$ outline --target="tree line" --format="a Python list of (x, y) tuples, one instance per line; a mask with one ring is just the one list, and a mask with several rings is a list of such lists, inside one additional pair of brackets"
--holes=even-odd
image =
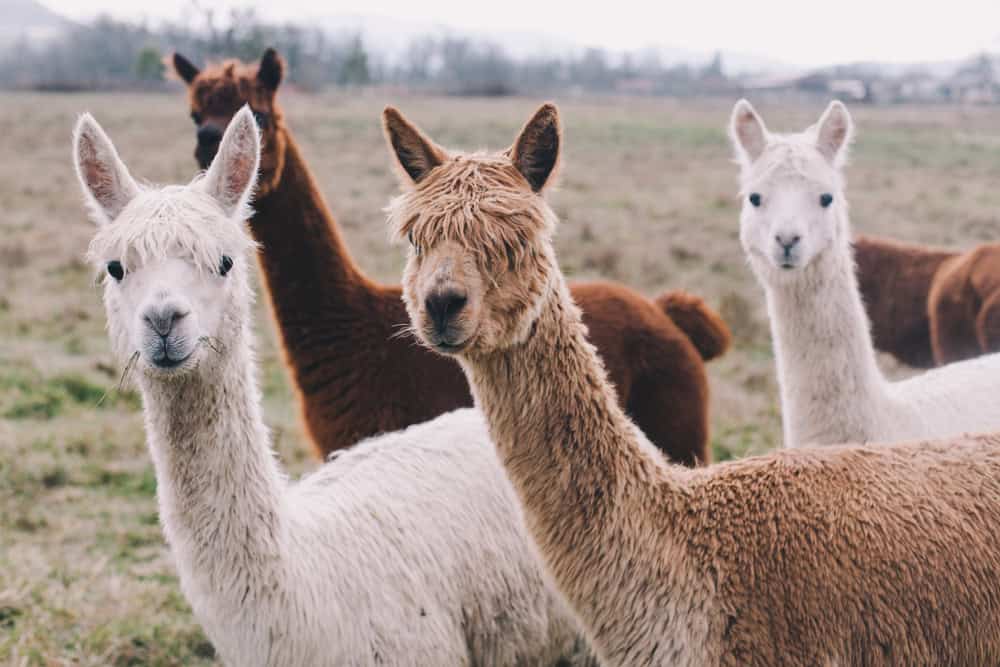
[(371, 50), (360, 33), (335, 33), (314, 27), (263, 22), (252, 9), (231, 10), (224, 18), (204, 7), (187, 23), (169, 23), (154, 27), (104, 16), (88, 23), (71, 25), (58, 39), (35, 45), (25, 38), (0, 54), (0, 86), (43, 89), (155, 88), (162, 86), (167, 74), (163, 58), (176, 49), (197, 62), (233, 57), (248, 61), (256, 60), (267, 46), (274, 46), (288, 61), (290, 82), (313, 90), (334, 86), (397, 85), (439, 93), (474, 95), (501, 95), (527, 92), (574, 89), (592, 92), (631, 92), (680, 95), (708, 92), (727, 83), (718, 57), (703, 67), (664, 64), (653, 50), (616, 56), (592, 47), (572, 56), (513, 58), (500, 44), (455, 36), (426, 36), (415, 38), (395, 58)]

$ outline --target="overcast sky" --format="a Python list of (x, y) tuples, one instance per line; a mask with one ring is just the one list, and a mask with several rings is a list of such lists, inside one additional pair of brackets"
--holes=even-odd
[[(657, 46), (703, 51), (723, 50), (750, 54), (794, 65), (814, 65), (854, 61), (912, 62), (959, 59), (984, 50), (1000, 52), (1000, 0), (846, 0), (836, 1), (718, 0), (616, 0), (609, 2), (522, 0), (480, 1), (458, 0), (347, 0), (319, 3), (302, 0), (258, 3), (259, 12), (266, 17), (294, 21), (326, 15), (354, 14), (389, 17), (397, 21), (445, 25), (461, 31), (546, 33), (561, 41), (620, 50)], [(186, 2), (141, 3), (134, 0), (41, 0), (52, 9), (75, 18), (86, 18), (102, 11), (124, 17), (179, 18)], [(210, 6), (247, 6), (247, 2), (216, 0)]]

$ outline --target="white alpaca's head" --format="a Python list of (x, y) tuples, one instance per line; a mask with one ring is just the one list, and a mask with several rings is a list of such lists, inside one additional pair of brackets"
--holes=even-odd
[(248, 271), (252, 242), (244, 228), (259, 161), (260, 146), (258, 130), (250, 109), (244, 107), (229, 126), (210, 169), (187, 186), (149, 187), (140, 185), (132, 178), (107, 135), (89, 113), (79, 118), (74, 135), (74, 161), (97, 231), (88, 251), (88, 257), (104, 275), (104, 298), (114, 352), (124, 361), (136, 356), (138, 368), (150, 377), (177, 378), (197, 371), (206, 355), (227, 355), (226, 346), (244, 328), (251, 300)]
[(743, 201), (740, 223), (740, 239), (753, 268), (761, 279), (769, 282), (794, 280), (795, 276), (808, 269), (818, 257), (847, 247), (850, 239), (842, 170), (853, 133), (853, 123), (845, 106), (839, 101), (832, 102), (816, 124), (797, 134), (777, 134), (769, 132), (760, 116), (745, 99), (735, 104), (730, 123), (730, 135), (740, 167), (741, 196)]

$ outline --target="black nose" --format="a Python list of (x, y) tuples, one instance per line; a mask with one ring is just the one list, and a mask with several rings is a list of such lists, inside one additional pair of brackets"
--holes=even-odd
[(426, 310), (436, 329), (439, 333), (443, 333), (447, 328), (451, 319), (463, 309), (467, 301), (467, 295), (454, 290), (447, 290), (430, 295), (425, 301)]
[(199, 144), (207, 146), (219, 143), (223, 135), (221, 130), (213, 125), (209, 124), (205, 124), (197, 130), (197, 140)]
[(774, 238), (777, 243), (781, 246), (786, 255), (801, 241), (801, 235), (794, 235), (784, 236), (780, 234), (776, 234)]
[(176, 323), (188, 314), (172, 304), (158, 307), (152, 307), (147, 310), (143, 316), (144, 320), (151, 329), (159, 335), (164, 338), (169, 335)]

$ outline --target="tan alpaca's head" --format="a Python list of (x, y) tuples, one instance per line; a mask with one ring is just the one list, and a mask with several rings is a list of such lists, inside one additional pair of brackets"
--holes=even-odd
[(777, 134), (769, 132), (760, 116), (747, 101), (741, 100), (735, 105), (730, 122), (730, 135), (741, 170), (741, 195), (743, 202), (740, 223), (740, 237), (753, 269), (766, 282), (792, 281), (812, 264), (816, 258), (849, 242), (843, 177), (841, 171), (853, 133), (853, 123), (845, 106), (837, 100), (831, 103), (816, 124), (797, 134)]
[(278, 185), (284, 164), (287, 139), (283, 129), (283, 115), (276, 101), (276, 94), (283, 77), (285, 65), (283, 60), (274, 49), (268, 48), (258, 64), (246, 64), (234, 59), (200, 69), (179, 53), (173, 53), (172, 64), (175, 72), (188, 86), (191, 117), (196, 127), (196, 140), (195, 157), (201, 169), (207, 169), (217, 152), (223, 133), (237, 111), (245, 105), (250, 107), (258, 123), (262, 140), (260, 174), (257, 186), (257, 196), (266, 195)]
[(226, 355), (226, 343), (238, 336), (247, 318), (251, 300), (249, 274), (253, 244), (244, 228), (259, 159), (259, 134), (251, 111), (246, 108), (237, 113), (222, 139), (217, 156), (206, 173), (188, 185), (157, 188), (140, 185), (133, 179), (107, 135), (89, 114), (82, 116), (76, 126), (73, 143), (76, 171), (97, 230), (87, 255), (103, 277), (109, 331), (115, 352), (123, 360), (133, 362), (150, 377), (175, 378), (197, 371), (207, 355)]
[(451, 154), (433, 142), (392, 107), (383, 113), (384, 128), (391, 152), (398, 163), (405, 192), (388, 206), (389, 222), (396, 237), (409, 240), (411, 247), (403, 279), (404, 301), (417, 334), (426, 345), (442, 353), (485, 351), (511, 346), (525, 338), (556, 272), (551, 240), (556, 219), (543, 197), (543, 191), (552, 181), (560, 157), (561, 130), (556, 106), (546, 103), (529, 120), (508, 150), (497, 153)]

